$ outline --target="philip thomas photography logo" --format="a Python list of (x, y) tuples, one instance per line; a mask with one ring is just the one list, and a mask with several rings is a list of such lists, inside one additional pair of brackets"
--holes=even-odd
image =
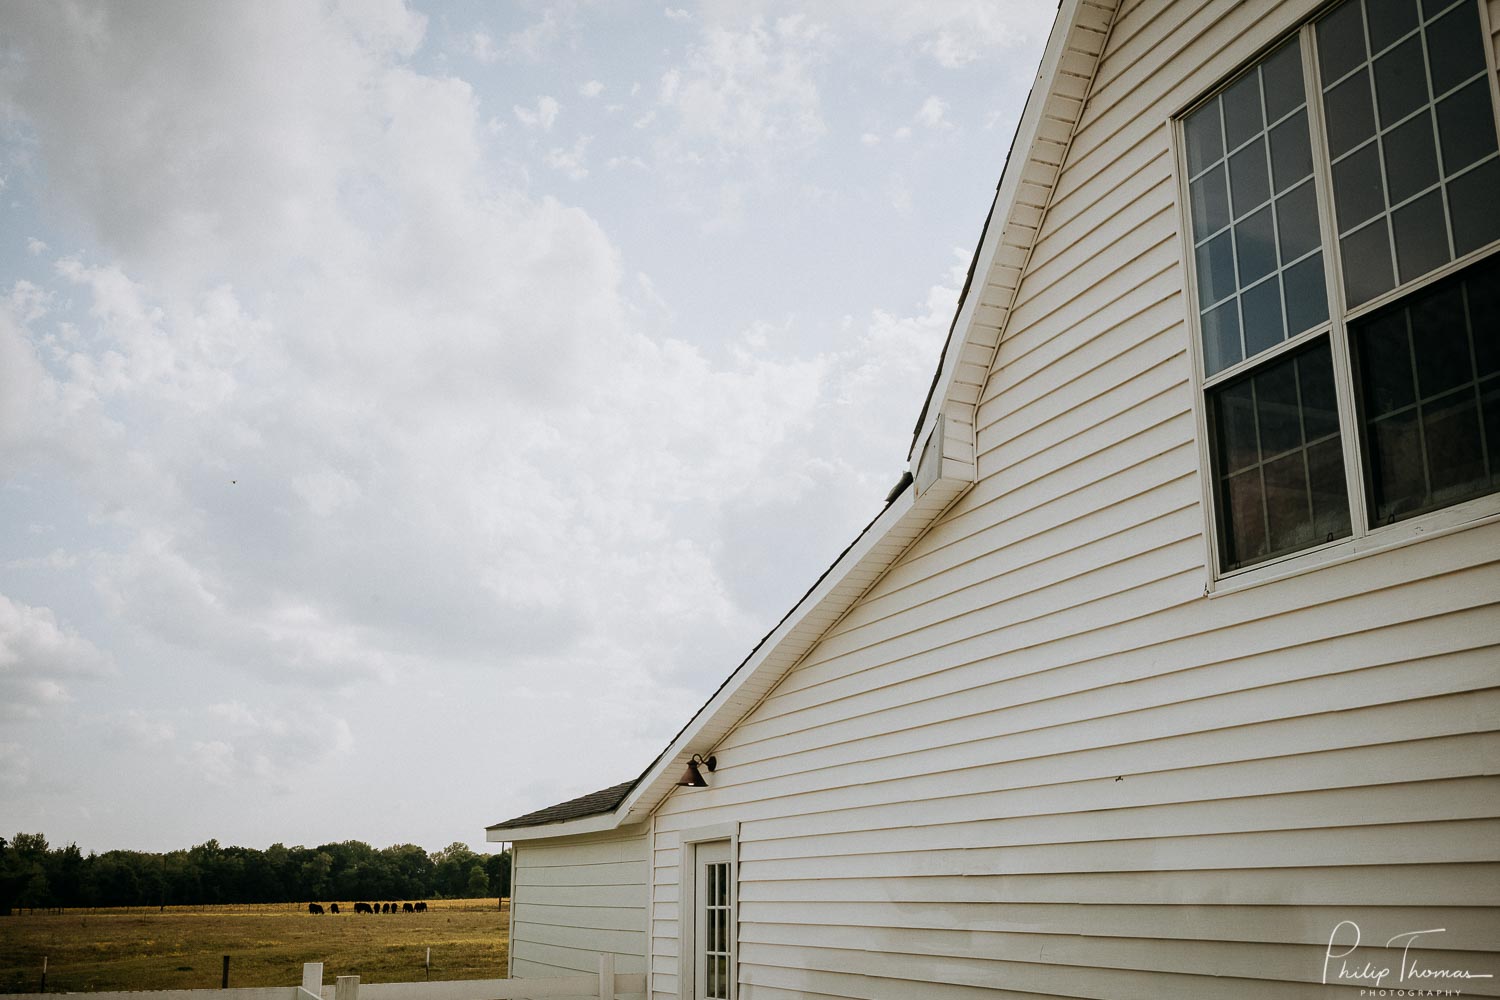
[(1322, 983), (1359, 987), (1359, 996), (1382, 997), (1454, 997), (1463, 995), (1461, 985), (1471, 980), (1493, 979), (1494, 975), (1433, 963), (1420, 953), (1420, 948), (1441, 948), (1435, 936), (1445, 933), (1446, 928), (1432, 928), (1402, 932), (1387, 939), (1383, 947), (1368, 945), (1361, 952), (1362, 930), (1353, 920), (1341, 920), (1330, 935), (1323, 965)]

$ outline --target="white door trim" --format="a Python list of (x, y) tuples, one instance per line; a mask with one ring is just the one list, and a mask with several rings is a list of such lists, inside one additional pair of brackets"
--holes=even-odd
[(697, 968), (700, 949), (696, 927), (697, 922), (699, 855), (699, 845), (721, 847), (727, 851), (731, 908), (729, 920), (728, 939), (730, 954), (730, 998), (737, 996), (737, 903), (739, 891), (738, 882), (738, 823), (729, 823), (683, 831), (679, 836), (679, 1000), (693, 1000), (697, 995)]

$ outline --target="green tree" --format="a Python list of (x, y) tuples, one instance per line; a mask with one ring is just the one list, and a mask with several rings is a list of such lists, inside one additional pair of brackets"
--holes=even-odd
[(485, 860), (485, 865), (490, 881), (491, 893), (500, 897), (506, 897), (510, 895), (511, 887), (511, 855), (509, 849), (495, 854), (488, 855)]
[(489, 896), (491, 892), (490, 879), (482, 863), (476, 860), (469, 872), (464, 894), (466, 898), (479, 898)]
[(467, 889), (471, 869), (482, 860), (463, 842), (455, 842), (433, 855), (435, 870), (435, 890), (437, 894), (449, 898), (458, 898), (468, 895)]
[(301, 898), (312, 900), (326, 897), (329, 893), (333, 863), (333, 857), (325, 851), (319, 851), (302, 864), (299, 885), (303, 891)]

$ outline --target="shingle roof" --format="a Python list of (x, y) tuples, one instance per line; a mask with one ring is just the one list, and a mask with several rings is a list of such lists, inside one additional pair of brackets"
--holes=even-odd
[(638, 779), (631, 780), (526, 814), (501, 823), (495, 824), (489, 829), (536, 826), (580, 818), (612, 811), (617, 807)]

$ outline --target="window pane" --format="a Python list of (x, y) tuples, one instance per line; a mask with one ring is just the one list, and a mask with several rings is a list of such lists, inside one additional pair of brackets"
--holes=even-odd
[(1299, 355), (1297, 366), (1303, 425), (1306, 440), (1313, 441), (1337, 435), (1339, 430), (1335, 384), (1330, 352), (1326, 351), (1307, 351)]
[(1438, 179), (1438, 172), (1431, 115), (1424, 113), (1399, 126), (1382, 138), (1382, 143), (1389, 197), (1392, 204), (1399, 203), (1436, 183)]
[(1500, 332), (1484, 323), (1488, 290), (1500, 283), (1500, 258), (1490, 257), (1452, 278), (1429, 287), (1350, 326), (1355, 355), (1361, 417), (1365, 424), (1372, 519), (1377, 525), (1492, 492), (1497, 486), (1496, 470), (1481, 430), (1495, 420), (1490, 401), (1500, 376), (1482, 376), (1475, 361), (1485, 340), (1493, 344)]
[(1184, 126), (1189, 172), (1195, 175), (1211, 164), (1222, 158), (1224, 153), (1221, 131), (1219, 101), (1217, 98), (1184, 120)]
[(1252, 71), (1225, 90), (1222, 97), (1225, 132), (1228, 148), (1233, 149), (1264, 130), (1259, 90), (1259, 75), (1257, 71)]
[(1277, 261), (1274, 226), (1272, 220), (1272, 209), (1269, 205), (1246, 218), (1234, 227), (1240, 287), (1251, 284), (1276, 269)]
[(1300, 445), (1302, 439), (1300, 406), (1295, 365), (1290, 362), (1278, 362), (1268, 366), (1255, 376), (1253, 380), (1262, 458), (1269, 459)]
[(1318, 23), (1316, 31), (1319, 61), (1325, 83), (1337, 80), (1366, 58), (1365, 39), (1360, 6), (1356, 1), (1343, 4)]
[(1393, 212), (1392, 221), (1400, 280), (1404, 282), (1421, 276), (1449, 261), (1447, 231), (1440, 192), (1434, 191)]
[(1428, 102), (1427, 83), (1420, 38), (1414, 36), (1376, 59), (1374, 65), (1377, 103), (1381, 128), (1387, 128)]
[(1472, 485), (1487, 481), (1479, 420), (1478, 400), (1472, 388), (1466, 387), (1422, 407), (1422, 421), (1431, 479), (1432, 500), (1436, 503), (1456, 502), (1472, 495)]
[(1476, 162), (1496, 149), (1496, 134), (1491, 105), (1489, 86), (1487, 79), (1479, 79), (1439, 102), (1437, 106), (1438, 127), (1445, 176), (1451, 176), (1464, 167)]
[(1311, 148), (1305, 110), (1300, 112), (1272, 129), (1269, 133), (1274, 187), (1278, 193), (1312, 174)]
[(1337, 157), (1373, 136), (1375, 131), (1368, 71), (1362, 71), (1327, 92), (1324, 99), (1325, 117), (1331, 156)]
[(1282, 279), (1287, 312), (1287, 332), (1289, 337), (1310, 329), (1327, 320), (1328, 316), (1325, 279), (1322, 253), (1317, 253), (1283, 272)]
[(1317, 247), (1320, 241), (1319, 226), (1315, 188), (1312, 183), (1304, 183), (1278, 199), (1276, 212), (1282, 262), (1294, 260)]
[(1442, 95), (1458, 84), (1484, 70), (1484, 58), (1481, 39), (1481, 32), (1476, 9), (1472, 3), (1463, 3), (1430, 25), (1426, 31), (1427, 43), (1432, 75), (1433, 91), (1436, 95)]
[(1470, 355), (1470, 343), (1465, 314), (1463, 291), (1459, 284), (1448, 284), (1431, 294), (1425, 294), (1411, 306), (1409, 313), (1413, 335), (1416, 340), (1415, 369), (1417, 390), (1423, 398), (1437, 396), (1472, 380), (1474, 371)]
[(1234, 215), (1238, 217), (1262, 204), (1269, 196), (1269, 181), (1264, 139), (1260, 138), (1229, 157), (1230, 188)]
[(1413, 498), (1422, 496), (1425, 491), (1423, 476), (1424, 466), (1416, 410), (1408, 410), (1373, 422), (1369, 426), (1369, 440), (1372, 487), (1374, 495), (1373, 524), (1389, 523), (1414, 506)]
[(1231, 294), (1236, 290), (1231, 233), (1226, 232), (1209, 241), (1198, 249), (1196, 262), (1200, 305), (1208, 306)]
[(1424, 17), (1430, 18), (1434, 17), (1446, 9), (1452, 7), (1456, 3), (1469, 2), (1469, 0), (1422, 0), (1422, 8)]
[(1333, 180), (1338, 231), (1345, 233), (1384, 211), (1386, 206), (1380, 171), (1378, 143), (1371, 143), (1333, 166)]
[(1359, 354), (1365, 406), (1370, 417), (1378, 417), (1411, 404), (1416, 400), (1413, 367), (1406, 312), (1400, 311), (1372, 319), (1360, 326)]
[(1267, 509), (1268, 546), (1274, 551), (1304, 547), (1312, 541), (1312, 522), (1304, 456), (1301, 450), (1266, 464), (1264, 471), (1264, 485)]
[(1390, 289), (1394, 285), (1390, 255), (1390, 248), (1385, 222), (1381, 220), (1360, 230), (1341, 240), (1345, 289), (1348, 303), (1352, 308)]
[(1275, 276), (1268, 280), (1244, 292), (1241, 297), (1241, 307), (1246, 355), (1251, 357), (1282, 342), (1285, 338), (1279, 283)]
[(1238, 304), (1236, 300), (1231, 300), (1204, 313), (1201, 318), (1203, 337), (1205, 376), (1210, 376), (1242, 360), (1243, 356), (1239, 333)]
[(1481, 377), (1500, 374), (1500, 282), (1491, 283), (1482, 281), (1465, 283), (1467, 309), (1474, 335), (1473, 340), (1477, 370)]
[[(1347, 496), (1343, 495), (1342, 457), (1329, 348), (1325, 338), (1307, 349), (1270, 361), (1248, 376), (1208, 391), (1209, 417), (1214, 433), (1214, 461), (1224, 568), (1231, 569), (1348, 534)], [(1259, 448), (1252, 447), (1252, 436), (1259, 438)]]
[(1309, 482), (1313, 508), (1313, 536), (1316, 543), (1329, 542), (1351, 533), (1351, 520), (1349, 512), (1342, 446), (1338, 437), (1310, 446), (1307, 453)]
[(1228, 225), (1230, 220), (1224, 165), (1216, 166), (1190, 184), (1191, 214), (1194, 239), (1197, 242)]
[(1265, 97), (1267, 121), (1276, 121), (1294, 109), (1305, 103), (1305, 96), (1299, 47), (1294, 37), (1265, 60), (1261, 66), (1262, 84)]
[(1260, 469), (1256, 467), (1242, 474), (1231, 477), (1227, 482), (1221, 502), (1225, 509), (1227, 535), (1225, 549), (1225, 568), (1230, 569), (1265, 558), (1269, 554), (1266, 543), (1265, 519)]
[(1486, 163), (1449, 182), (1447, 188), (1456, 254), (1461, 256), (1500, 238), (1500, 160), (1492, 159)]
[(1419, 13), (1415, 0), (1368, 0), (1366, 7), (1371, 48), (1377, 52), (1384, 49), (1418, 26)]
[(1481, 397), (1481, 408), (1487, 446), (1487, 459), (1493, 483), (1500, 466), (1500, 379), (1484, 383), (1485, 389)]

